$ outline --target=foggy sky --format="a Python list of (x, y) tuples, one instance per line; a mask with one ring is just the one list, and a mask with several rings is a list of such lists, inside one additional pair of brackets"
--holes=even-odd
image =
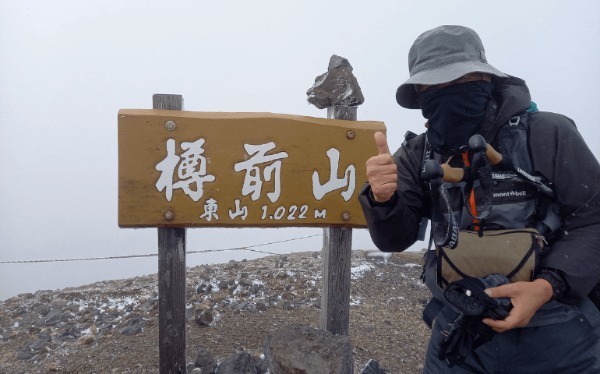
[[(483, 40), (489, 62), (502, 71), (525, 79), (540, 110), (562, 113), (573, 119), (595, 155), (600, 156), (598, 88), (600, 84), (600, 1), (504, 1), (500, 3), (464, 1), (293, 1), (180, 1), (168, 4), (156, 1), (0, 1), (0, 204), (0, 260), (55, 259), (157, 253), (156, 229), (119, 229), (117, 225), (117, 111), (122, 108), (151, 108), (154, 93), (182, 94), (186, 111), (267, 112), (325, 117), (327, 113), (306, 103), (306, 92), (316, 77), (326, 71), (330, 55), (337, 54), (350, 60), (366, 101), (358, 110), (358, 119), (384, 121), (388, 129), (390, 148), (398, 148), (406, 131), (422, 132), (424, 120), (419, 111), (402, 109), (395, 102), (395, 89), (407, 76), (407, 52), (417, 35), (440, 24), (460, 24), (474, 28)], [(157, 258), (40, 264), (0, 264), (0, 300), (20, 292), (77, 285), (99, 280), (156, 272)], [(188, 229), (188, 250), (237, 247), (321, 233), (322, 229)], [(187, 256), (188, 265), (251, 258), (257, 254), (245, 252)], [(264, 247), (267, 251), (318, 250), (323, 238), (317, 237)], [(374, 248), (365, 230), (355, 230), (353, 248)]]

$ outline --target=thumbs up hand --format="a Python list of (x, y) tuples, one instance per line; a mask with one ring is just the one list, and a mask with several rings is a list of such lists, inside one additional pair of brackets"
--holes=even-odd
[(377, 131), (374, 135), (374, 139), (377, 146), (379, 154), (368, 159), (366, 163), (366, 168), (367, 176), (375, 201), (380, 202), (386, 202), (392, 197), (397, 188), (397, 167), (390, 152), (385, 134)]

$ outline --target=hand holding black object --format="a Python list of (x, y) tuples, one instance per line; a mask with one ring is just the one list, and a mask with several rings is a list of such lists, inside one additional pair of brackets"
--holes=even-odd
[(485, 318), (502, 319), (507, 317), (512, 306), (509, 298), (492, 298), (484, 292), (485, 289), (491, 288), (510, 283), (506, 276), (499, 274), (493, 274), (482, 278), (476, 278), (468, 277), (452, 283), (447, 287), (444, 293), (444, 297), (460, 312), (468, 316)]

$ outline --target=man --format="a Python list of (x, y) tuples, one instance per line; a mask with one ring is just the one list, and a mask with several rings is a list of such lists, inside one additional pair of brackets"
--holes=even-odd
[[(424, 230), (427, 219), (432, 219), (435, 247), (426, 254), (425, 280), (434, 297), (423, 313), (425, 319), (433, 320), (432, 332), (426, 356), (425, 372), (587, 373), (600, 372), (600, 313), (590, 299), (599, 294), (600, 272), (600, 166), (570, 119), (561, 115), (538, 111), (523, 80), (505, 74), (487, 63), (482, 42), (474, 30), (459, 26), (442, 26), (424, 33), (417, 38), (409, 52), (410, 78), (399, 87), (396, 94), (397, 102), (405, 108), (421, 109), (427, 121), (427, 132), (420, 135), (408, 134), (401, 148), (391, 156), (384, 133), (374, 134), (379, 153), (367, 161), (368, 183), (359, 196), (373, 241), (381, 251), (403, 251), (413, 244)], [(481, 248), (488, 248), (485, 234), (497, 229), (520, 229), (538, 226), (543, 234), (534, 236), (549, 242), (537, 248), (540, 257), (528, 279), (520, 279), (495, 287), (480, 280), (481, 289), (495, 301), (510, 299), (512, 307), (505, 318), (483, 314), (475, 321), (475, 338), (463, 339), (460, 354), (452, 357), (445, 349), (457, 341), (447, 341), (453, 330), (464, 325), (457, 316), (467, 313), (450, 303), (444, 293), (453, 282), (442, 282), (440, 253), (454, 254), (450, 241), (438, 240), (440, 236), (448, 238), (453, 226), (459, 226), (458, 248), (466, 242), (464, 230), (476, 231)], [(503, 168), (486, 160), (477, 162), (468, 141), (478, 134), (506, 160), (514, 159)], [(445, 166), (440, 171), (459, 170), (464, 179), (448, 182), (445, 173), (443, 189), (424, 179), (424, 166), (430, 158)], [(515, 182), (501, 192), (494, 190), (491, 206), (485, 206), (484, 185), (496, 188), (503, 183), (502, 178)], [(520, 125), (525, 147), (518, 146), (518, 136), (507, 135)], [(483, 178), (487, 167), (492, 167), (493, 184)], [(494, 268), (496, 260), (482, 260), (479, 265)], [(435, 207), (449, 207), (443, 214), (436, 214)], [(442, 196), (449, 200), (446, 206), (438, 201)], [(558, 213), (556, 219), (549, 219), (553, 210)], [(480, 339), (485, 328), (491, 333)]]

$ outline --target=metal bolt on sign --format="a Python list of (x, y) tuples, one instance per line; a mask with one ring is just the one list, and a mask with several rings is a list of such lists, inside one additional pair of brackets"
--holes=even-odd
[(175, 215), (176, 214), (172, 211), (170, 210), (165, 213), (165, 219), (168, 221), (172, 221), (174, 219)]
[(175, 129), (176, 127), (176, 123), (173, 121), (170, 120), (165, 123), (165, 128), (169, 131), (171, 131)]

